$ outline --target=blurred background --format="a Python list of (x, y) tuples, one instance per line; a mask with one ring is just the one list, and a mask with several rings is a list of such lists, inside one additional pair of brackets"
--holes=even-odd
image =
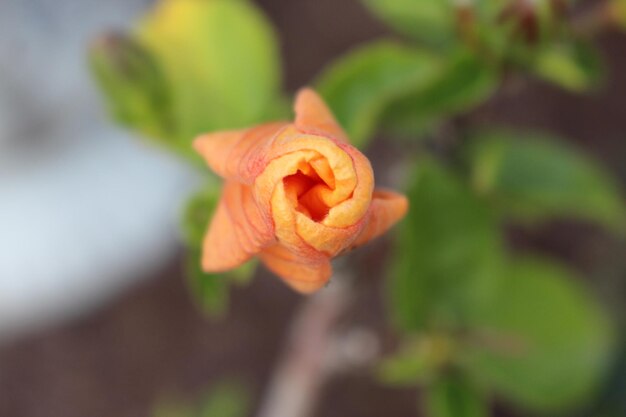
[[(196, 403), (227, 378), (244, 382), (250, 415), (259, 407), (286, 338), (290, 321), (301, 299), (260, 267), (249, 286), (233, 286), (227, 318), (209, 318), (195, 307), (184, 276), (185, 249), (177, 226), (186, 201), (204, 180), (202, 171), (112, 122), (88, 66), (87, 49), (98, 35), (109, 30), (129, 31), (134, 22), (154, 6), (152, 0), (0, 0), (0, 417), (78, 416), (152, 416), (168, 401)], [(606, 63), (606, 82), (593, 94), (579, 95), (537, 79), (508, 83), (489, 99), (463, 116), (461, 124), (501, 125), (547, 131), (564, 137), (595, 160), (626, 190), (626, 32), (610, 31), (601, 34), (595, 41)], [(375, 38), (398, 36), (356, 0), (254, 0), (278, 31), (284, 86), (288, 93), (308, 84), (335, 59)], [(534, 251), (560, 260), (586, 278), (581, 280), (620, 329), (626, 312), (626, 246), (622, 239), (593, 224), (556, 219), (528, 228), (506, 225), (507, 244), (519, 251)], [(419, 387), (382, 385), (365, 369), (357, 368), (329, 379), (312, 414), (321, 417), (364, 417), (428, 415), (416, 405), (422, 400)], [(386, 353), (396, 348), (399, 336), (388, 322), (382, 294), (390, 272), (385, 268), (397, 249), (388, 237), (353, 255), (363, 280), (343, 321), (361, 326), (376, 336), (376, 348)], [(574, 416), (626, 416), (626, 369), (624, 347), (619, 347), (591, 402), (564, 414)], [(366, 148), (381, 184), (398, 183), (397, 163), (411, 146), (380, 133)], [(542, 414), (495, 399), (493, 415), (518, 416)], [(616, 344), (623, 346), (623, 336), (618, 335)], [(475, 415), (457, 411), (448, 415)]]

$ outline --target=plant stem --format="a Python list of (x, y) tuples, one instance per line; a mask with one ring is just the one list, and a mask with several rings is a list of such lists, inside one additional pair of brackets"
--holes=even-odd
[(286, 347), (275, 371), (257, 417), (309, 417), (316, 403), (323, 384), (333, 372), (330, 365), (335, 362), (331, 358), (336, 343), (334, 329), (336, 323), (349, 304), (349, 284), (345, 278), (336, 276), (332, 284), (306, 300), (300, 309), (292, 323)]

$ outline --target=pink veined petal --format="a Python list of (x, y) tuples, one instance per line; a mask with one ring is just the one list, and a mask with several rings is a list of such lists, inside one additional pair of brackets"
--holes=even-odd
[(327, 258), (318, 258), (314, 261), (300, 257), (291, 252), (280, 244), (276, 244), (265, 249), (260, 253), (260, 257), (266, 267), (276, 274), (287, 284), (292, 288), (302, 293), (311, 293), (323, 287), (328, 281), (332, 274), (332, 268), (330, 262)]
[(275, 122), (262, 125), (251, 129), (219, 132), (201, 135), (193, 143), (193, 147), (205, 160), (208, 166), (217, 174), (226, 180), (236, 180), (247, 185), (252, 184), (257, 175), (263, 170), (267, 162), (269, 148), (274, 137), (288, 124), (283, 122)]
[(396, 223), (403, 218), (408, 209), (408, 201), (406, 197), (392, 191), (381, 189), (376, 189), (373, 194), (369, 215), (366, 223), (362, 231), (351, 246), (351, 248), (355, 248), (364, 244), (371, 240), (380, 236)]
[(253, 197), (250, 188), (234, 181), (227, 181), (224, 186), (221, 197), (211, 222), (203, 243), (202, 266), (205, 272), (221, 272), (237, 267), (259, 252), (265, 247), (273, 243), (275, 239), (273, 225), (264, 219)]
[(321, 134), (324, 136), (329, 136), (344, 142), (349, 142), (348, 136), (336, 120), (333, 114), (319, 95), (313, 89), (305, 88), (298, 92), (295, 104), (295, 111), (296, 115), (295, 124), (298, 129), (305, 133), (312, 134)]

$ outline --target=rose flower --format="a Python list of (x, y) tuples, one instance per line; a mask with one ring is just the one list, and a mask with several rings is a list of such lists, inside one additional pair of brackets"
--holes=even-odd
[(213, 171), (225, 179), (222, 195), (203, 242), (202, 267), (207, 272), (222, 272), (236, 267), (257, 254), (267, 267), (298, 292), (310, 293), (324, 286), (332, 274), (330, 259), (379, 236), (405, 215), (408, 205), (406, 197), (390, 191), (374, 189), (373, 171), (367, 158), (349, 143), (347, 137), (321, 98), (311, 89), (303, 89), (297, 96), (295, 106), (295, 123), (275, 122), (244, 130), (213, 133), (200, 136), (194, 142), (194, 147)]

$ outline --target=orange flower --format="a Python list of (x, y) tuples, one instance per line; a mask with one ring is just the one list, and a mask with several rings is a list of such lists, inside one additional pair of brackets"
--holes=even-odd
[(390, 191), (374, 190), (374, 176), (368, 159), (348, 142), (348, 138), (320, 97), (309, 88), (298, 93), (295, 105), (296, 119), (294, 123), (275, 122), (244, 130), (206, 134), (195, 140), (194, 147), (205, 159), (210, 168), (225, 179), (221, 198), (203, 243), (202, 267), (207, 272), (220, 272), (234, 268), (258, 254), (266, 266), (297, 291), (308, 293), (318, 290), (327, 282), (332, 273), (330, 259), (380, 235), (405, 215), (408, 203), (405, 197)]

